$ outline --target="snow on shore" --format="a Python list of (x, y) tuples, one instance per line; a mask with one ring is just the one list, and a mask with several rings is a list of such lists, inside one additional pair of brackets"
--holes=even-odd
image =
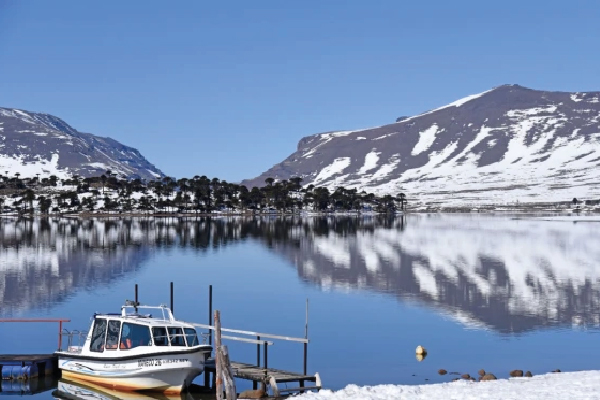
[(294, 399), (309, 400), (394, 400), (409, 399), (413, 400), (424, 399), (457, 399), (466, 400), (495, 399), (502, 400), (515, 399), (522, 400), (579, 399), (600, 399), (600, 371), (583, 371), (542, 375), (531, 378), (520, 378), (500, 379), (495, 381), (473, 382), (462, 380), (456, 382), (425, 385), (384, 385), (360, 387), (355, 385), (349, 385), (345, 389), (335, 392), (324, 390), (318, 393), (308, 393), (294, 397)]

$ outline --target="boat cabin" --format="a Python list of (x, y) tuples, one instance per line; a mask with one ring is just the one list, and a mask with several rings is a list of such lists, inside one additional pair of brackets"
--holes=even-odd
[[(127, 352), (133, 349), (148, 351), (148, 346), (155, 346), (153, 352), (164, 350), (165, 351), (182, 350), (186, 348), (198, 346), (205, 343), (199, 343), (197, 332), (193, 325), (175, 320), (170, 309), (164, 306), (154, 307), (130, 305), (124, 305), (120, 314), (95, 314), (84, 346), (71, 346), (68, 352), (91, 352), (96, 354), (101, 353)], [(150, 314), (138, 314), (138, 308), (157, 310), (161, 313), (161, 317), (154, 317)], [(134, 313), (126, 312), (133, 307)]]

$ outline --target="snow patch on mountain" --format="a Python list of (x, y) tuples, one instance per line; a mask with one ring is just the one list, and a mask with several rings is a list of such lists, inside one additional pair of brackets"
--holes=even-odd
[(388, 176), (391, 172), (395, 170), (400, 161), (399, 159), (394, 159), (389, 162), (390, 163), (383, 164), (379, 170), (371, 177), (374, 179), (380, 179)]
[(420, 133), (419, 140), (411, 152), (411, 155), (417, 155), (425, 151), (434, 143), (435, 139), (437, 133), (439, 128), (437, 124), (433, 124), (430, 128)]
[(433, 109), (421, 114), (411, 117), (406, 118), (396, 123), (401, 124), (414, 120), (416, 118), (432, 114), (438, 111), (453, 107), (460, 107), (467, 103), (471, 101), (479, 98), (488, 93), (493, 91), (494, 89), (470, 95), (460, 99), (448, 104), (448, 105)]
[(464, 105), (466, 103), (479, 98), (486, 94), (490, 92), (494, 89), (488, 90), (483, 92), (467, 96), (463, 98), (450, 103), (447, 105), (436, 109), (431, 111), (436, 111), (452, 107), (460, 107)]
[(350, 157), (341, 157), (336, 159), (329, 165), (321, 170), (314, 180), (315, 184), (317, 184), (331, 177), (344, 171), (350, 164)]
[(39, 155), (33, 156), (33, 160), (27, 159), (22, 155), (17, 155), (9, 156), (4, 154), (0, 154), (0, 172), (19, 173), (21, 177), (34, 177), (39, 174), (39, 175), (44, 177), (54, 175), (62, 179), (66, 178), (70, 175), (65, 171), (58, 168), (59, 154), (52, 154), (50, 160), (44, 159)]
[(379, 153), (374, 151), (368, 153), (365, 157), (364, 165), (361, 168), (357, 173), (360, 175), (364, 175), (367, 172), (377, 167), (377, 163), (379, 159)]

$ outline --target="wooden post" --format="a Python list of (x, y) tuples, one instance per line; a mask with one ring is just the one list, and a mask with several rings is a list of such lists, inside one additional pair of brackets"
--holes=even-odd
[[(209, 320), (208, 324), (211, 325), (213, 316), (212, 309), (212, 300), (213, 294), (212, 285), (209, 285)], [(209, 330), (209, 340), (208, 344), (211, 345), (212, 345), (212, 330)]]
[[(62, 324), (63, 320), (59, 321), (59, 332), (58, 347), (58, 351), (61, 351), (62, 345)], [(67, 345), (67, 350), (69, 350), (68, 346)], [(0, 369), (1, 371), (1, 366)]]
[[(257, 360), (256, 365), (259, 369), (260, 367), (260, 343), (257, 343)], [(253, 390), (255, 390), (258, 388), (257, 381), (254, 381), (253, 379)], [(260, 336), (257, 336), (256, 339), (259, 340), (260, 340)]]
[[(256, 366), (259, 367), (260, 367), (260, 343), (257, 343), (257, 361)], [(260, 336), (258, 336), (255, 338), (259, 341), (260, 340)]]
[[(211, 325), (213, 323), (212, 304), (212, 285), (209, 285), (209, 306), (208, 325)], [(205, 387), (208, 388), (210, 380), (209, 374), (206, 370), (204, 371), (205, 377)], [(215, 363), (215, 371), (213, 375), (213, 388), (216, 387), (216, 382), (217, 368)], [(209, 329), (208, 334), (208, 344), (212, 346), (212, 330)], [(218, 352), (214, 351), (215, 357), (216, 362), (217, 353)]]
[(216, 378), (215, 384), (216, 392), (216, 396), (217, 400), (223, 400), (223, 387), (222, 362), (223, 362), (221, 354), (221, 330), (220, 311), (215, 309), (214, 316), (215, 338), (215, 344), (216, 352), (215, 350), (216, 364), (215, 372)]
[(138, 300), (138, 285), (136, 282), (135, 287), (135, 304), (134, 309), (137, 314), (138, 307), (137, 309), (137, 307), (139, 303)]
[[(307, 343), (304, 343), (303, 366), (303, 373), (306, 377), (307, 373)], [(308, 339), (308, 299), (306, 299), (306, 303), (305, 324), (305, 339)]]
[(226, 397), (227, 400), (237, 400), (237, 391), (230, 362), (227, 346), (221, 346), (220, 349), (222, 364), (221, 362), (223, 379), (225, 381)]
[(266, 341), (263, 345), (263, 352), (264, 352), (263, 356), (264, 360), (263, 361), (264, 365), (264, 369), (267, 370), (268, 366), (268, 344)]
[(170, 305), (171, 313), (174, 314), (173, 307), (173, 282), (170, 282)]
[[(263, 344), (263, 353), (264, 373), (264, 377), (266, 381), (266, 379), (268, 375), (268, 343), (265, 341)], [(262, 385), (262, 387), (263, 391), (267, 392), (267, 387), (265, 381)]]

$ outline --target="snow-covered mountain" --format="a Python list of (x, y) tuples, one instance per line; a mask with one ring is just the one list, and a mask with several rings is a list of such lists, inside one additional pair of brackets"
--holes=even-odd
[(249, 187), (263, 186), (266, 178), (287, 179), (293, 176), (303, 177), (304, 183), (333, 188), (341, 186), (383, 194), (405, 192), (412, 202), (439, 202), (446, 205), (472, 203), (503, 204), (510, 202), (568, 201), (574, 197), (586, 199), (600, 197), (600, 92), (578, 93), (538, 91), (515, 85), (503, 85), (413, 117), (400, 117), (395, 123), (368, 129), (322, 133), (300, 139), (296, 152), (258, 177), (241, 182)]
[(51, 115), (0, 107), (0, 174), (5, 174), (7, 170), (10, 177), (19, 172), (21, 177), (34, 177), (39, 173), (41, 178), (54, 175), (60, 178), (75, 175), (84, 177), (99, 176), (109, 170), (123, 177), (135, 177), (151, 179), (162, 177), (163, 173), (145, 159), (136, 149), (123, 145), (114, 139), (98, 137), (88, 133), (79, 132), (59, 118)]

